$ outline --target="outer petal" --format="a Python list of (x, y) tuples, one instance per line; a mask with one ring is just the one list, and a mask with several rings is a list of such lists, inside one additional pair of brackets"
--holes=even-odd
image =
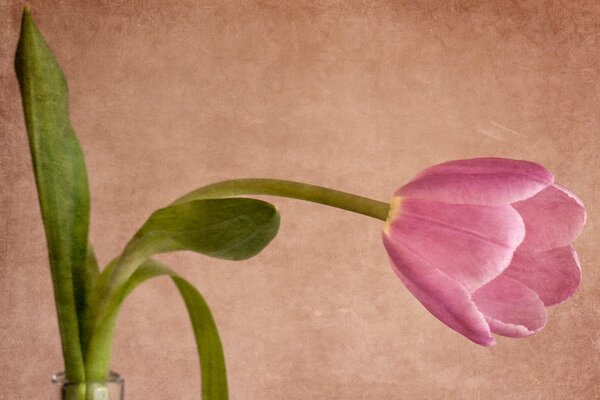
[(522, 245), (522, 250), (535, 251), (544, 250), (569, 245), (580, 233), (586, 220), (586, 213), (582, 202), (573, 194), (555, 183), (527, 200), (514, 203), (513, 207), (522, 215), (526, 228), (526, 237)]
[(552, 184), (554, 179), (552, 174), (539, 164), (527, 161), (498, 158), (477, 158), (475, 159), (451, 161), (431, 167), (422, 172), (396, 192), (396, 196), (407, 197), (413, 197), (450, 203), (464, 204), (497, 205), (507, 204), (526, 199)]
[(495, 207), (451, 204), (408, 198), (395, 203), (385, 230), (391, 239), (416, 253), (426, 262), (462, 284), (468, 291), (472, 292), (502, 273), (509, 266), (514, 251), (524, 238), (525, 232), (522, 220), (518, 213), (509, 205)]
[(430, 264), (412, 250), (397, 242), (384, 232), (383, 240), (394, 270), (408, 289), (430, 312), (447, 325), (476, 343), (487, 346), (492, 345), (496, 342), (491, 335), (489, 327), (483, 316), (474, 304), (468, 291), (460, 284)]
[(545, 325), (547, 318), (546, 310), (542, 302), (534, 291), (517, 281), (502, 275), (473, 293), (473, 300), (488, 322), (492, 332), (500, 335), (517, 338), (531, 335), (540, 331)]
[(557, 304), (569, 298), (580, 285), (581, 277), (581, 269), (577, 255), (572, 245), (567, 246), (536, 253), (527, 253), (517, 250), (509, 267), (504, 271), (503, 275), (519, 281), (535, 291), (546, 306)]

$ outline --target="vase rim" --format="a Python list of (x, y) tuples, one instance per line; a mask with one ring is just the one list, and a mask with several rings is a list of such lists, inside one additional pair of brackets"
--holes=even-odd
[(96, 381), (76, 382), (68, 381), (65, 376), (65, 372), (63, 370), (52, 375), (51, 381), (56, 384), (67, 385), (74, 385), (82, 383), (113, 383), (122, 384), (124, 380), (119, 374), (113, 371), (109, 371), (108, 378), (104, 381)]

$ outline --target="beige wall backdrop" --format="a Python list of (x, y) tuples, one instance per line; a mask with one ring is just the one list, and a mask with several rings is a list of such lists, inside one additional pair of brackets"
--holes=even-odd
[[(600, 9), (597, 2), (503, 1), (377, 2), (183, 1), (100, 0), (96, 1), (31, 1), (34, 17), (62, 65), (70, 84), (72, 118), (87, 159), (92, 197), (91, 239), (103, 264), (115, 256), (151, 212), (184, 193), (209, 182), (236, 177), (271, 177), (306, 181), (384, 200), (421, 169), (446, 160), (483, 156), (497, 156), (532, 160), (548, 166), (560, 181), (581, 196), (589, 212), (587, 227), (575, 244), (583, 266), (583, 286), (570, 301), (550, 309), (547, 327), (536, 336), (521, 340), (501, 338), (493, 349), (472, 344), (430, 315), (407, 291), (393, 273), (380, 239), (382, 224), (372, 219), (294, 200), (274, 199), (282, 215), (281, 233), (263, 253), (247, 262), (224, 262), (188, 252), (159, 257), (198, 286), (212, 307), (224, 341), (232, 399), (600, 399), (600, 350), (599, 191)], [(50, 375), (62, 368), (48, 263), (13, 63), (22, 2), (2, 0), (0, 4), (1, 117), (0, 168), (1, 199), (0, 214), (0, 399), (41, 399), (50, 396)], [(126, 399), (199, 399), (199, 373), (192, 334), (183, 304), (169, 279), (158, 279), (142, 286), (126, 301), (118, 323), (112, 367), (126, 378)]]

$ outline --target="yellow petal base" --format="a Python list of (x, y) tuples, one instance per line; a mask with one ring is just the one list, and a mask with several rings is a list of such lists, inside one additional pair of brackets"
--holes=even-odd
[(387, 218), (384, 225), (384, 232), (389, 235), (389, 230), (391, 222), (398, 214), (400, 212), (402, 201), (402, 197), (398, 196), (395, 196), (391, 198), (390, 203), (390, 207)]

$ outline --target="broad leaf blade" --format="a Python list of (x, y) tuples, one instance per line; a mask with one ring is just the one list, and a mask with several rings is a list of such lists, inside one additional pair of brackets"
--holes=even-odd
[[(191, 321), (198, 352), (201, 372), (202, 390), (202, 400), (226, 400), (228, 396), (225, 362), (222, 347), (217, 328), (209, 308), (200, 293), (188, 282), (166, 266), (151, 259), (144, 262), (119, 290), (112, 296), (104, 315), (100, 322), (96, 327), (90, 343), (87, 364), (88, 380), (105, 380), (108, 370), (113, 334), (119, 310), (127, 295), (143, 282), (151, 278), (161, 276), (170, 276), (177, 287), (186, 305)], [(105, 288), (117, 262), (112, 262), (102, 274), (98, 281), (98, 285)]]
[(82, 380), (84, 376), (78, 317), (88, 303), (89, 278), (86, 271), (86, 252), (88, 244), (89, 200), (87, 177), (83, 156), (69, 119), (67, 86), (65, 78), (51, 51), (32, 20), (29, 10), (26, 8), (23, 13), (21, 33), (15, 60), (15, 66), (20, 86), (27, 130), (41, 209), (46, 235), (67, 376), (68, 380)]
[(276, 236), (280, 221), (278, 210), (273, 205), (260, 200), (244, 198), (226, 198), (197, 200), (166, 207), (155, 212), (151, 216), (128, 244), (121, 257), (111, 282), (111, 287), (117, 286), (126, 280), (140, 264), (154, 254), (182, 250), (189, 250), (217, 258), (232, 260), (244, 260), (257, 254)]
[(210, 199), (193, 201), (160, 209), (154, 213), (136, 234), (133, 240), (134, 246), (152, 254), (180, 250), (190, 250), (217, 258), (233, 260), (243, 260), (258, 254), (276, 235), (279, 225), (279, 214), (274, 206), (266, 202), (254, 199), (240, 198), (230, 198), (226, 199)]

